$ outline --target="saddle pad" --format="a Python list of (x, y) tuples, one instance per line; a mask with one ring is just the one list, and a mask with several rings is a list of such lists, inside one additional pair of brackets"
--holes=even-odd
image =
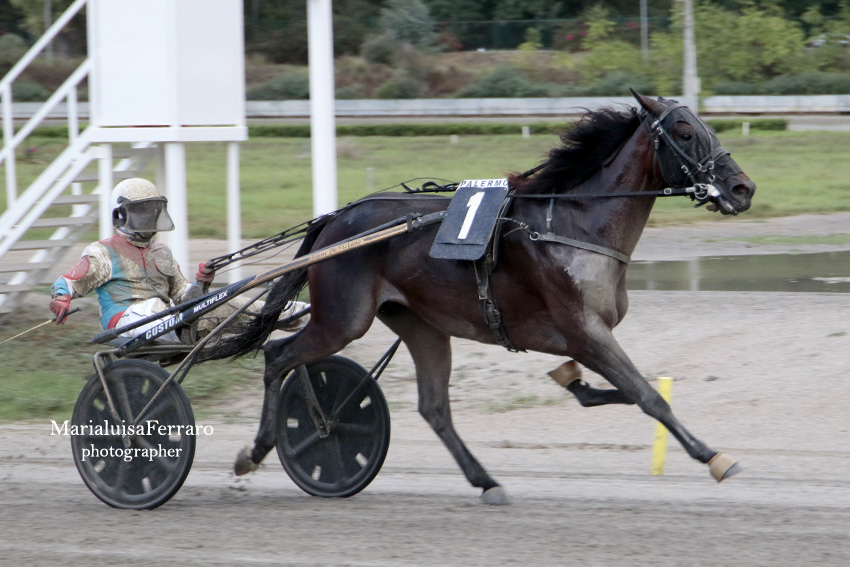
[(483, 179), (481, 180), (464, 180), (458, 187), (448, 207), (446, 216), (442, 222), (430, 251), (430, 257), (440, 259), (467, 260), (478, 260), (483, 256), (492, 235), (500, 209), (508, 192), (508, 179)]

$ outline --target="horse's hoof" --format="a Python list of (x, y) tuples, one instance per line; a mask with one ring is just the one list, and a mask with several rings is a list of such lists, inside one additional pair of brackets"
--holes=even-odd
[(260, 466), (251, 459), (251, 447), (246, 445), (239, 453), (234, 464), (234, 472), (236, 476), (242, 476), (256, 470)]
[(488, 505), (499, 506), (509, 505), (510, 503), (506, 490), (501, 486), (496, 486), (484, 491), (481, 496), (482, 502)]
[(718, 483), (742, 471), (746, 468), (730, 456), (724, 453), (718, 453), (708, 462), (711, 475)]

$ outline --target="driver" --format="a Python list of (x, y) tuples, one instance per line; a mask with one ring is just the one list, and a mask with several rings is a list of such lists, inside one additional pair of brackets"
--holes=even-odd
[[(139, 178), (130, 178), (117, 184), (111, 194), (113, 224), (116, 229), (115, 236), (87, 245), (76, 265), (57, 279), (51, 288), (50, 310), (56, 315), (55, 324), (63, 325), (70, 310), (71, 300), (95, 291), (99, 302), (101, 326), (105, 329), (122, 327), (159, 312), (171, 306), (199, 297), (203, 292), (199, 284), (210, 284), (216, 273), (201, 263), (195, 278), (196, 284), (190, 284), (183, 275), (169, 247), (152, 239), (156, 233), (175, 229), (167, 210), (167, 199), (160, 194), (152, 182)], [(124, 338), (134, 338), (156, 325), (155, 321), (120, 334)], [(305, 308), (307, 304), (295, 302), (281, 315), (284, 319)], [(303, 316), (285, 330), (293, 331), (302, 328), (307, 322)], [(159, 339), (170, 342), (180, 342), (177, 334), (173, 330)], [(209, 330), (216, 324), (209, 316), (206, 326), (202, 318), (201, 326)]]

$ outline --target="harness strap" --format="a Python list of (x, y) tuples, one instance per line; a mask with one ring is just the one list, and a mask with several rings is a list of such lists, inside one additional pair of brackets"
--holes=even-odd
[(492, 296), (489, 283), (489, 277), (493, 267), (492, 260), (489, 256), (485, 256), (485, 260), (480, 260), (473, 262), (473, 266), (476, 278), (478, 289), (478, 297), (483, 317), (490, 329), (497, 344), (512, 352), (524, 352), (524, 350), (517, 348), (509, 339), (496, 301)]
[(473, 266), (477, 284), (479, 302), (484, 320), (490, 328), (496, 343), (511, 352), (525, 352), (513, 345), (508, 337), (497, 302), (493, 297), (490, 288), (489, 277), (495, 269), (498, 256), (498, 245), (500, 238), (501, 228), (505, 221), (510, 220), (505, 216), (511, 204), (512, 199), (509, 195), (501, 205), (495, 226), (488, 246), (488, 250), (482, 258), (473, 262)]
[(627, 265), (630, 263), (630, 256), (609, 248), (602, 246), (584, 242), (555, 234), (551, 232), (543, 234), (536, 232), (532, 232), (529, 236), (532, 241), (552, 242), (567, 245), (576, 248), (582, 249), (601, 254), (611, 257)]
[(546, 226), (546, 233), (542, 234), (538, 232), (530, 232), (529, 236), (531, 240), (536, 241), (553, 242), (570, 246), (609, 256), (627, 265), (630, 263), (630, 257), (615, 250), (610, 248), (581, 241), (570, 238), (557, 235), (554, 233), (552, 223), (554, 212), (555, 199), (552, 198), (547, 209), (545, 222)]

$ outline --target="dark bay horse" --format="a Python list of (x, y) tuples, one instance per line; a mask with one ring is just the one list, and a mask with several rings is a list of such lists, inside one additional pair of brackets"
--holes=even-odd
[[(512, 200), (499, 234), (498, 262), (489, 279), (492, 296), (497, 301), (507, 340), (518, 350), (530, 350), (569, 357), (607, 379), (616, 389), (595, 389), (582, 382), (572, 360), (550, 374), (587, 406), (615, 403), (634, 404), (667, 427), (693, 458), (708, 465), (718, 481), (739, 471), (735, 460), (704, 445), (675, 418), (669, 406), (642, 376), (612, 335), (612, 329), (624, 318), (628, 306), (625, 271), (657, 196), (666, 188), (690, 189), (713, 210), (732, 215), (748, 209), (756, 186), (721, 147), (712, 129), (686, 108), (671, 100), (656, 100), (635, 94), (640, 109), (606, 109), (587, 113), (581, 121), (562, 135), (562, 145), (551, 151), (548, 160), (533, 171), (509, 177)], [(243, 354), (262, 347), (265, 355), (265, 395), (259, 430), (252, 448), (239, 454), (235, 467), (238, 475), (254, 470), (275, 444), (277, 398), (284, 377), (296, 367), (327, 357), (364, 335), (376, 316), (404, 341), (415, 363), (420, 412), (457, 461), (470, 483), (483, 490), (482, 498), (489, 503), (506, 503), (506, 494), (469, 451), (452, 426), (448, 390), (451, 368), (450, 336), (494, 344), (497, 339), (480, 312), (477, 278), (470, 262), (428, 257), (437, 228), (431, 227), (363, 248), (284, 276), (273, 285), (262, 316), (254, 320), (234, 338), (220, 344), (216, 359)], [(449, 199), (432, 195), (386, 194), (364, 199), (316, 222), (307, 234), (298, 255), (322, 248), (410, 213), (428, 213), (446, 209)], [(307, 282), (312, 308), (310, 323), (294, 336), (266, 342), (280, 311)]]

